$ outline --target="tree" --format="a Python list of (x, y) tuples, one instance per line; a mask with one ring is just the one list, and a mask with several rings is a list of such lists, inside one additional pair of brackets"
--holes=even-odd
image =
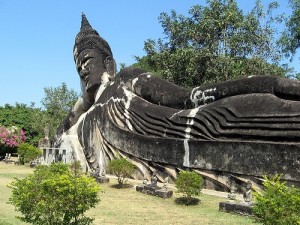
[(21, 129), (15, 126), (8, 127), (2, 126), (0, 124), (0, 154), (15, 152), (16, 148), (22, 143), (26, 140), (25, 132)]
[(18, 146), (17, 152), (20, 157), (20, 163), (23, 164), (26, 162), (28, 163), (29, 162), (41, 156), (42, 154), (42, 150), (31, 145), (27, 143), (23, 143)]
[(43, 135), (40, 130), (36, 129), (36, 127), (34, 127), (34, 124), (42, 122), (39, 119), (37, 122), (37, 117), (35, 117), (36, 112), (41, 112), (41, 109), (35, 108), (34, 109), (34, 105), (28, 106), (26, 104), (16, 103), (15, 106), (14, 106), (7, 104), (3, 107), (0, 107), (0, 124), (7, 127), (15, 126), (23, 130), (26, 134), (26, 142), (31, 144), (33, 145), (37, 145), (38, 141)]
[(281, 59), (281, 55), (275, 40), (276, 28), (276, 24), (282, 22), (283, 15), (274, 16), (273, 11), (278, 7), (278, 3), (271, 3), (265, 11), (260, 1), (257, 0), (255, 6), (249, 13), (245, 14), (239, 9), (235, 0), (208, 0), (205, 7), (198, 5), (192, 7), (189, 12), (189, 18), (179, 14), (172, 10), (170, 16), (166, 13), (160, 13), (159, 21), (162, 25), (166, 38), (155, 41), (150, 39), (145, 42), (144, 49), (147, 55), (143, 57), (136, 57), (137, 62), (134, 66), (143, 68), (179, 85), (192, 87), (203, 84), (222, 81), (239, 77), (245, 77), (251, 75), (272, 75), (274, 74), (284, 76), (287, 72), (286, 68), (280, 67), (279, 63)]
[(34, 173), (23, 179), (15, 179), (10, 185), (12, 192), (9, 202), (15, 206), (17, 211), (19, 211), (24, 215), (18, 217), (21, 221), (41, 225), (52, 225), (57, 224), (67, 225), (72, 224), (76, 225), (83, 224), (91, 224), (92, 219), (84, 216), (84, 212), (93, 207), (99, 202), (97, 195), (99, 188), (98, 184), (93, 179), (82, 174), (76, 161), (77, 166), (73, 166), (72, 169), (66, 164), (51, 164), (50, 166), (40, 165), (36, 167)]
[(111, 172), (117, 176), (118, 183), (121, 188), (123, 186), (125, 181), (126, 181), (126, 177), (129, 177), (134, 172), (135, 168), (135, 166), (130, 162), (124, 158), (120, 158), (122, 159), (114, 159), (110, 161), (108, 167)]
[(285, 225), (300, 224), (300, 189), (293, 187), (288, 187), (285, 182), (281, 182), (281, 175), (276, 175), (270, 178), (264, 177), (265, 180), (263, 184), (265, 189), (260, 193), (256, 192), (254, 194), (256, 199), (255, 204), (253, 210), (256, 217), (256, 220), (266, 225)]
[(49, 127), (50, 133), (50, 138), (53, 138), (56, 132), (56, 131), (60, 124), (75, 104), (77, 100), (79, 95), (72, 89), (69, 90), (66, 84), (62, 82), (61, 86), (57, 87), (46, 87), (44, 88), (45, 96), (42, 100), (41, 102), (45, 109), (45, 114), (42, 114), (38, 115), (43, 122), (42, 124), (46, 125), (46, 123)]
[(124, 63), (120, 63), (119, 66), (120, 67), (119, 71), (120, 71), (125, 68), (126, 68), (126, 64)]
[(176, 187), (178, 191), (179, 192), (184, 194), (184, 198), (180, 201), (187, 205), (192, 204), (193, 204), (193, 196), (199, 196), (201, 192), (201, 190), (203, 186), (203, 179), (200, 175), (193, 171), (192, 172), (188, 171), (180, 171), (180, 172), (175, 182)]
[(296, 51), (300, 46), (300, 1), (298, 0), (289, 0), (291, 8), (292, 8), (292, 15), (287, 19), (286, 24), (286, 29), (284, 33), (282, 35), (280, 42), (283, 46), (284, 52), (285, 52), (287, 57), (291, 57), (291, 59), (292, 59), (296, 52)]
[(44, 137), (44, 130), (47, 126), (50, 130), (50, 138), (53, 138), (56, 132), (56, 130), (61, 122), (78, 99), (78, 94), (73, 90), (68, 90), (66, 83), (62, 83), (62, 85), (58, 87), (54, 88), (50, 87), (44, 88), (45, 93), (45, 97), (43, 98), (42, 103), (45, 109), (43, 110), (40, 108), (35, 108), (34, 103), (29, 106), (25, 104), (20, 103), (16, 103), (14, 106), (7, 104), (3, 107), (0, 107), (0, 124), (6, 126), (6, 127), (15, 126), (25, 131), (27, 137), (26, 142), (32, 145), (37, 146), (40, 138)]

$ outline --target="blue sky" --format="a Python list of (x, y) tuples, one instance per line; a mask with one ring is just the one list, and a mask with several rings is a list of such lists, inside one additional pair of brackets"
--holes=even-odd
[[(0, 76), (1, 83), (0, 106), (7, 104), (15, 105), (15, 102), (29, 104), (34, 101), (37, 107), (41, 107), (41, 101), (44, 96), (43, 87), (58, 87), (64, 81), (68, 87), (80, 93), (79, 79), (74, 64), (72, 51), (74, 43), (74, 39), (80, 28), (81, 12), (85, 13), (90, 23), (111, 46), (117, 64), (122, 63), (129, 65), (135, 62), (133, 56), (141, 56), (145, 54), (143, 50), (144, 42), (147, 38), (156, 39), (164, 36), (162, 28), (158, 21), (158, 17), (161, 12), (169, 12), (173, 9), (177, 12), (187, 15), (189, 9), (196, 4), (204, 5), (206, 0), (154, 0), (150, 1), (134, 0), (111, 0), (107, 1), (99, 0), (51, 0), (47, 1), (35, 0), (0, 0), (0, 23), (1, 27), (0, 44), (2, 52), (0, 56), (1, 65)], [(254, 6), (254, 0), (238, 0), (239, 7), (246, 12)], [(287, 7), (288, 0), (280, 0), (280, 12), (291, 12)], [(297, 67), (298, 61), (294, 61), (295, 70), (300, 71)], [(271, 0), (262, 0), (263, 4), (271, 3)]]

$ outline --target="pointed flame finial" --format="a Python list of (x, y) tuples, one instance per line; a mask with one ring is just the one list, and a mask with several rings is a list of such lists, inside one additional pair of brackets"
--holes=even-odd
[(79, 33), (76, 36), (75, 40), (75, 44), (73, 50), (74, 57), (75, 61), (78, 56), (83, 50), (88, 49), (97, 49), (104, 53), (105, 54), (112, 57), (112, 52), (108, 43), (101, 37), (97, 31), (93, 29), (88, 20), (83, 12), (82, 11), (81, 17), (82, 15), (81, 26)]
[(84, 28), (88, 29), (92, 29), (92, 28), (84, 13), (82, 11), (82, 16), (81, 14), (82, 18), (81, 25), (81, 29), (85, 29)]

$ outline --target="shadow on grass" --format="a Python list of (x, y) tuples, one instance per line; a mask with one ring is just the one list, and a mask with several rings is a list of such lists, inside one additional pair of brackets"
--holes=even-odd
[(130, 184), (114, 184), (110, 186), (113, 188), (120, 189), (126, 189), (131, 188), (134, 186)]
[(176, 199), (175, 198), (175, 203), (179, 205), (188, 205), (186, 206), (193, 205), (197, 205), (201, 202), (200, 199), (191, 197), (180, 197)]

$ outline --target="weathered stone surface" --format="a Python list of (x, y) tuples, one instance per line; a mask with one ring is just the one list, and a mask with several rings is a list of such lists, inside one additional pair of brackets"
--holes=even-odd
[(171, 198), (173, 196), (173, 192), (174, 191), (170, 190), (159, 189), (155, 191), (156, 196), (158, 196), (162, 198)]
[(136, 187), (136, 191), (141, 192), (143, 192), (144, 188), (144, 185), (137, 185)]
[(173, 196), (173, 191), (171, 190), (167, 190), (160, 188), (156, 186), (156, 187), (149, 185), (139, 185), (137, 186), (136, 187), (136, 191), (146, 194), (156, 196), (163, 198), (169, 198)]
[(222, 211), (230, 213), (233, 213), (242, 215), (251, 216), (253, 215), (253, 210), (252, 212), (253, 206), (254, 205), (249, 205), (241, 203), (224, 202), (220, 202), (219, 205), (219, 210)]
[(97, 177), (96, 180), (98, 183), (109, 183), (109, 178), (107, 177)]
[(263, 175), (272, 175), (278, 173), (282, 173), (285, 180), (300, 184), (300, 82), (273, 76), (257, 76), (198, 87), (191, 89), (179, 87), (152, 74), (137, 68), (127, 68), (115, 75), (115, 64), (111, 50), (108, 44), (89, 24), (84, 14), (81, 29), (76, 38), (74, 49), (74, 58), (81, 81), (83, 96), (78, 101), (60, 128), (56, 139), (57, 146), (63, 146), (74, 151), (75, 159), (79, 159), (84, 167), (105, 169), (108, 161), (120, 155), (126, 158), (136, 165), (138, 177), (145, 177), (149, 180), (154, 171), (158, 171), (158, 180), (162, 181), (167, 174), (174, 182), (179, 170), (188, 168), (194, 170), (209, 180), (217, 183), (226, 189), (230, 189), (229, 176), (241, 182), (252, 177), (257, 180)]

